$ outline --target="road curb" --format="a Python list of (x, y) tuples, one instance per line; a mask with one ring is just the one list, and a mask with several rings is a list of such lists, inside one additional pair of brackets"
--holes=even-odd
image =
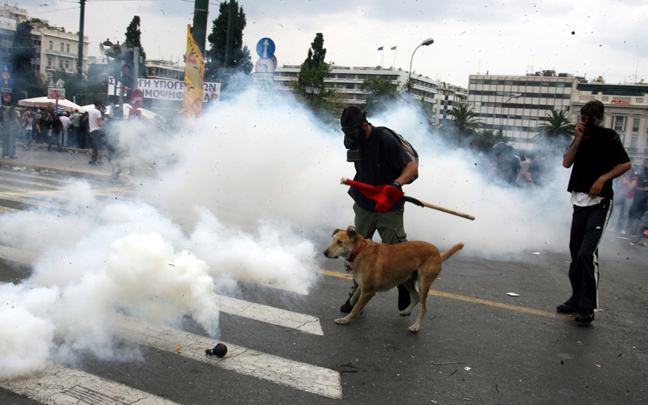
[(0, 166), (19, 167), (26, 167), (31, 168), (37, 171), (47, 171), (59, 173), (65, 173), (71, 175), (75, 177), (84, 177), (93, 176), (102, 178), (109, 177), (108, 173), (105, 174), (101, 173), (61, 168), (28, 163), (16, 162), (0, 159)]

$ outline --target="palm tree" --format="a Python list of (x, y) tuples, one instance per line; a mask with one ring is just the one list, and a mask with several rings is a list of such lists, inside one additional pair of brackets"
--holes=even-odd
[(562, 142), (571, 140), (575, 134), (575, 125), (569, 121), (566, 110), (560, 110), (560, 111), (553, 109), (549, 115), (545, 118), (543, 123), (539, 124), (536, 129), (536, 137), (542, 140), (546, 140), (551, 142), (556, 141)]
[(469, 104), (460, 103), (457, 105), (453, 106), (452, 110), (448, 111), (448, 115), (455, 119), (446, 121), (446, 126), (455, 137), (457, 142), (461, 144), (467, 141), (471, 142), (473, 137), (482, 124), (479, 113), (475, 112)]

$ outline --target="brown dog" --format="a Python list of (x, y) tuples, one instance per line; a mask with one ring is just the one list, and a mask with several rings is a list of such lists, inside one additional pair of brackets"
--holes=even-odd
[[(336, 229), (333, 233), (333, 243), (324, 251), (324, 255), (329, 258), (343, 257), (349, 263), (353, 278), (359, 286), (350, 300), (353, 310), (345, 317), (334, 320), (339, 324), (347, 324), (359, 314), (376, 292), (384, 292), (402, 283), (410, 293), (411, 303), (406, 309), (400, 312), (400, 316), (409, 316), (420, 298), (421, 310), (415, 323), (408, 329), (412, 332), (418, 332), (426, 311), (426, 301), (429, 290), (441, 270), (441, 263), (465, 246), (461, 243), (457, 244), (443, 254), (432, 244), (421, 241), (410, 241), (392, 245), (378, 243), (365, 239), (355, 231), (354, 226), (349, 226), (347, 230)], [(416, 291), (415, 284), (417, 278), (419, 283), (419, 292)]]

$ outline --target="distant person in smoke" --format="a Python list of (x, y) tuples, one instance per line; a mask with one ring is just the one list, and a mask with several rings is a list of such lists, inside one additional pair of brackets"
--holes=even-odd
[(586, 103), (581, 109), (581, 118), (576, 127), (576, 136), (563, 159), (563, 167), (572, 169), (567, 189), (571, 194), (573, 209), (569, 247), (571, 258), (568, 272), (573, 294), (567, 301), (557, 307), (557, 311), (563, 313), (577, 313), (575, 320), (580, 323), (591, 323), (594, 319), (594, 309), (598, 307), (598, 248), (613, 207), (613, 195), (612, 180), (620, 176), (631, 169), (631, 162), (618, 135), (614, 130), (602, 127), (604, 107), (600, 101), (596, 100)]
[(52, 146), (54, 143), (57, 147), (57, 151), (60, 152), (62, 151), (62, 145), (61, 141), (63, 130), (63, 124), (60, 119), (60, 115), (53, 114), (49, 123), (50, 135), (47, 150), (51, 151)]
[(88, 163), (92, 165), (100, 165), (104, 163), (101, 160), (103, 151), (105, 147), (105, 143), (104, 134), (102, 128), (104, 121), (102, 111), (104, 107), (103, 103), (100, 101), (95, 101), (95, 108), (88, 112), (88, 123), (90, 143), (92, 150), (91, 159)]
[(640, 241), (645, 237), (648, 237), (648, 206), (643, 214), (641, 218), (639, 223), (637, 236), (629, 243), (633, 246), (646, 246), (645, 243)]
[[(402, 186), (412, 180), (418, 173), (418, 168), (416, 164), (404, 150), (394, 134), (385, 127), (375, 127), (367, 121), (365, 112), (356, 106), (350, 106), (344, 109), (341, 118), (341, 126), (345, 136), (345, 145), (350, 152), (357, 152), (348, 154), (348, 160), (353, 161), (356, 172), (354, 180), (371, 185), (390, 185), (400, 190)], [(371, 239), (377, 230), (384, 244), (396, 244), (407, 240), (403, 222), (404, 210), (404, 204), (403, 199), (397, 202), (385, 212), (377, 212), (375, 208), (377, 202), (362, 194), (359, 189), (352, 187), (348, 191), (354, 201), (355, 225), (356, 231), (365, 238)], [(410, 303), (410, 295), (406, 288), (398, 285), (399, 297), (398, 304), (399, 310), (405, 309)], [(359, 286), (354, 282), (351, 294), (340, 310), (345, 313), (351, 312), (350, 297)]]
[(625, 173), (614, 181), (614, 210), (611, 221), (611, 226), (610, 230), (613, 232), (618, 231), (624, 236), (627, 232), (629, 221), (629, 210), (634, 199), (634, 188), (638, 180), (636, 175), (630, 170)]
[(106, 124), (103, 126), (106, 140), (105, 145), (107, 158), (112, 168), (111, 178), (114, 180), (118, 180), (122, 171), (120, 162), (121, 158), (121, 148), (119, 142), (119, 135), (114, 127), (114, 119), (106, 120)]
[(638, 168), (636, 175), (637, 180), (633, 185), (633, 199), (628, 212), (628, 229), (630, 235), (635, 235), (639, 228), (639, 223), (643, 213), (645, 210), (648, 198), (647, 196), (648, 186), (648, 171), (645, 165)]
[(492, 175), (510, 185), (516, 185), (516, 180), (520, 171), (521, 165), (521, 159), (513, 151), (513, 147), (502, 142), (500, 142), (493, 146), (493, 166), (491, 170)]
[(22, 124), (25, 144), (25, 150), (29, 150), (32, 142), (33, 142), (33, 134), (34, 120), (33, 116), (31, 112), (27, 110), (28, 111), (24, 111)]
[(2, 132), (2, 157), (7, 158), (17, 158), (16, 151), (16, 142), (18, 134), (20, 130), (20, 126), (18, 113), (14, 107), (9, 107), (4, 112)]
[(520, 169), (515, 181), (517, 185), (523, 188), (531, 188), (534, 192), (536, 189), (536, 185), (535, 185), (532, 172), (530, 170), (531, 164), (536, 156), (529, 153), (521, 163)]
[(91, 143), (89, 139), (88, 115), (88, 112), (84, 112), (81, 116), (79, 120), (79, 126), (77, 132), (77, 139), (78, 145), (80, 149), (87, 149), (91, 147)]
[(81, 117), (81, 115), (78, 110), (75, 109), (73, 113), (70, 117), (69, 135), (69, 139), (68, 146), (75, 147), (79, 146), (78, 138), (79, 128)]

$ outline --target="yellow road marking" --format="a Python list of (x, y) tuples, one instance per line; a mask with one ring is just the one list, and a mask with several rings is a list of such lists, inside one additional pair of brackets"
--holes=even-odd
[[(573, 319), (573, 316), (572, 316), (545, 311), (532, 309), (519, 306), (511, 305), (493, 301), (465, 296), (434, 290), (430, 290), (430, 294), (437, 296), (469, 302), (477, 303), (496, 307), (506, 309), (529, 313), (537, 315), (555, 317), (561, 317), (569, 319)], [(352, 280), (352, 276), (348, 274), (320, 269), (315, 272), (322, 274), (335, 277)]]
[[(430, 290), (430, 294), (436, 296), (458, 300), (468, 302), (476, 303), (504, 309), (512, 310), (546, 317), (559, 318), (574, 320), (574, 316), (552, 312), (534, 309), (493, 301), (465, 296), (434, 290)], [(347, 273), (343, 273), (321, 269), (318, 269), (314, 272), (329, 276), (351, 280), (352, 276)], [(619, 327), (605, 324), (597, 323), (597, 325), (616, 330), (627, 331), (627, 328)]]

